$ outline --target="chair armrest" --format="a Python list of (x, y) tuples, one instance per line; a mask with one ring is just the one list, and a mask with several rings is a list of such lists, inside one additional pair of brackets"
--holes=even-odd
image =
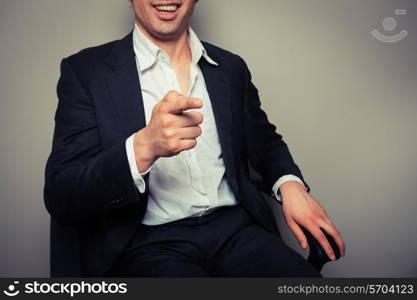
[[(301, 226), (300, 226), (307, 239), (309, 247), (309, 251), (308, 262), (314, 266), (316, 270), (320, 271), (325, 263), (331, 261), (325, 252), (323, 248), (319, 243), (308, 230)], [(340, 251), (337, 245), (332, 237), (328, 233), (321, 229), (324, 234), (329, 242), (334, 252), (336, 259), (340, 259)]]

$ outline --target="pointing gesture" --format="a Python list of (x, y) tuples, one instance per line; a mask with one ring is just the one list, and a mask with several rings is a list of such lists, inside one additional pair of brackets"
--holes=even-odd
[(190, 109), (196, 109), (202, 107), (202, 101), (197, 98), (188, 98), (179, 93), (175, 91), (170, 91), (158, 105), (160, 105), (159, 110), (163, 112), (174, 114), (180, 114), (184, 111)]
[(139, 172), (147, 170), (159, 157), (167, 157), (176, 155), (183, 151), (195, 147), (197, 137), (201, 135), (201, 129), (199, 126), (203, 120), (203, 115), (199, 112), (186, 110), (201, 108), (203, 104), (201, 99), (187, 97), (175, 91), (169, 91), (166, 95), (153, 109), (151, 119), (146, 127), (136, 133), (134, 137), (135, 156)]

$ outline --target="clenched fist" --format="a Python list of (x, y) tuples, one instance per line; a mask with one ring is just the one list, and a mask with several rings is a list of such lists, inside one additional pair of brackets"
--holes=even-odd
[(186, 110), (201, 108), (203, 104), (201, 99), (195, 98), (189, 98), (175, 91), (169, 91), (163, 99), (157, 104), (153, 108), (151, 119), (147, 126), (137, 132), (134, 136), (134, 151), (139, 172), (144, 172), (160, 157), (167, 157), (176, 155), (182, 151), (193, 148), (196, 144), (196, 138), (201, 135), (201, 129), (199, 126), (203, 120), (203, 116), (200, 112), (192, 111), (186, 112)]

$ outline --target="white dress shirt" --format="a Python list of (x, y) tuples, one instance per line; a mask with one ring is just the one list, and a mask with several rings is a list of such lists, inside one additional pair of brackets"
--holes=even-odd
[[(202, 99), (203, 107), (199, 110), (203, 115), (203, 121), (200, 125), (202, 133), (197, 139), (197, 143), (194, 148), (184, 151), (175, 156), (158, 158), (146, 172), (139, 173), (135, 159), (133, 141), (133, 134), (126, 140), (126, 149), (130, 168), (135, 184), (142, 194), (145, 190), (145, 184), (143, 176), (149, 172), (149, 189), (147, 210), (141, 223), (148, 225), (158, 225), (191, 216), (201, 216), (221, 206), (237, 205), (237, 200), (229, 185), (225, 176), (225, 168), (211, 104), (205, 83), (203, 75), (198, 65), (199, 59), (205, 59), (208, 63), (217, 66), (216, 62), (211, 59), (193, 30), (189, 27), (188, 34), (188, 40), (192, 58), (190, 67), (189, 88), (186, 96)], [(175, 72), (170, 63), (170, 59), (167, 53), (158, 47), (147, 38), (136, 25), (133, 34), (133, 41), (145, 112), (146, 124), (150, 121), (153, 107), (171, 90), (181, 91)], [(279, 200), (278, 188), (282, 183), (292, 180), (302, 183), (299, 177), (289, 174), (279, 178), (273, 187), (272, 194)]]

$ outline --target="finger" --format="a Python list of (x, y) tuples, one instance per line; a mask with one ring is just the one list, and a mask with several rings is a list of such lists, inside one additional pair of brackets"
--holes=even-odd
[(201, 124), (203, 120), (203, 115), (199, 112), (185, 112), (179, 115), (171, 114), (166, 113), (160, 121), (161, 127), (168, 131), (169, 129), (169, 133), (167, 137), (176, 133), (174, 129), (178, 128), (195, 127)]
[(307, 249), (308, 246), (307, 239), (305, 235), (299, 225), (292, 219), (287, 219), (287, 223), (290, 228), (294, 234), (296, 238), (299, 242), (301, 246), (304, 250)]
[(183, 113), (177, 117), (177, 122), (178, 127), (189, 127), (196, 126), (202, 123), (203, 121), (203, 116), (200, 112), (194, 111), (188, 111)]
[(340, 251), (341, 256), (344, 256), (345, 254), (345, 245), (340, 233), (340, 231), (334, 226), (328, 223), (323, 221), (318, 224), (321, 227), (333, 238), (338, 247)]
[(332, 260), (335, 260), (336, 258), (331, 246), (329, 242), (322, 231), (321, 230), (317, 225), (311, 225), (305, 228), (310, 231), (316, 240), (317, 240), (324, 250), (329, 258)]
[(196, 126), (192, 127), (187, 127), (178, 129), (178, 134), (177, 136), (181, 139), (195, 139), (199, 136), (200, 136), (202, 131), (200, 127), (199, 126)]
[(195, 147), (197, 142), (195, 139), (183, 139), (181, 140), (180, 141), (181, 148), (182, 150), (180, 151), (188, 150)]
[(174, 102), (186, 96), (174, 90), (170, 90), (164, 97), (162, 101), (170, 102)]
[(165, 112), (175, 114), (179, 114), (186, 110), (190, 109), (194, 109), (201, 108), (202, 106), (202, 102), (201, 100), (197, 98), (193, 98), (181, 97), (179, 100), (170, 102), (166, 102), (162, 109)]

